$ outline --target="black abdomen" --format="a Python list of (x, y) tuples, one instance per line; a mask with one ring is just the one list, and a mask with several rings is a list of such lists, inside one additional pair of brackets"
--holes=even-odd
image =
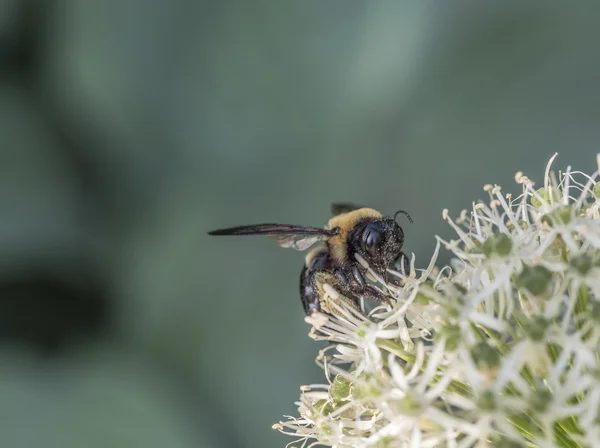
[(311, 276), (315, 270), (323, 270), (331, 268), (332, 261), (329, 255), (329, 251), (325, 248), (321, 248), (316, 250), (313, 255), (308, 257), (308, 263), (302, 268), (300, 279), (300, 293), (305, 313), (310, 316), (315, 311), (320, 311), (319, 298), (315, 293), (311, 284)]

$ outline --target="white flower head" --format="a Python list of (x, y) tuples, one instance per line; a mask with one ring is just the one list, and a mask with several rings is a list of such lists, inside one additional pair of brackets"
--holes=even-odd
[[(323, 290), (332, 297), (332, 314), (313, 314), (307, 321), (313, 326), (311, 337), (332, 344), (318, 355), (327, 377), (326, 384), (303, 387), (298, 407), (299, 417), (291, 417), (275, 425), (276, 429), (296, 437), (293, 446), (374, 447), (555, 447), (600, 446), (600, 186), (597, 169), (593, 174), (570, 170), (555, 173), (550, 170), (554, 155), (546, 168), (543, 185), (536, 189), (534, 182), (520, 172), (514, 177), (521, 189), (518, 195), (504, 194), (499, 185), (485, 185), (490, 201), (473, 203), (471, 211), (463, 211), (453, 220), (446, 209), (442, 216), (456, 232), (455, 240), (439, 239), (434, 255), (426, 270), (416, 270), (413, 256), (410, 272), (389, 272), (398, 281), (387, 283), (379, 279), (379, 287), (393, 298), (391, 307), (380, 306), (365, 314), (358, 311), (339, 298), (328, 284)], [(443, 247), (454, 255), (450, 266), (436, 267), (437, 254)]]

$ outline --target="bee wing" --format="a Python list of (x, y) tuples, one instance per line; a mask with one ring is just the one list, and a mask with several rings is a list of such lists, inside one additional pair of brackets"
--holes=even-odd
[(208, 233), (211, 235), (266, 235), (276, 240), (281, 247), (287, 248), (291, 248), (302, 251), (306, 249), (327, 236), (331, 236), (338, 232), (336, 228), (331, 230), (315, 227), (280, 224), (260, 224), (258, 225), (241, 226), (230, 228), (216, 230)]
[(364, 207), (351, 203), (334, 203), (332, 204), (331, 205), (331, 212), (333, 216), (336, 216), (345, 213), (347, 213)]
[(276, 240), (279, 246), (286, 248), (292, 248), (296, 250), (303, 251), (307, 249), (317, 242), (323, 239), (323, 235), (299, 235), (270, 235), (269, 237)]

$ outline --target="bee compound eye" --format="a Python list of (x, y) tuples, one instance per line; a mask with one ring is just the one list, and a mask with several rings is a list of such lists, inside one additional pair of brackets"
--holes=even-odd
[(382, 244), (383, 238), (382, 232), (374, 226), (370, 225), (365, 228), (363, 235), (363, 240), (366, 251), (372, 255), (376, 254), (380, 248)]

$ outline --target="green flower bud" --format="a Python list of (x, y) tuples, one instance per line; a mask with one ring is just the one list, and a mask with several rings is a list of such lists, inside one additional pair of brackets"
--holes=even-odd
[(549, 405), (552, 400), (552, 393), (547, 389), (543, 389), (537, 390), (530, 396), (529, 402), (532, 410), (538, 412), (542, 413), (546, 411)]
[[(559, 202), (561, 198), (561, 194), (560, 190), (555, 187), (551, 187), (547, 188), (543, 186), (536, 191), (537, 195), (547, 204), (555, 204)], [(543, 202), (536, 196), (531, 196), (531, 202), (532, 206), (536, 208), (542, 208)]]
[(490, 391), (485, 391), (478, 397), (477, 402), (477, 407), (484, 411), (492, 411), (496, 409), (496, 397), (494, 393)]
[(530, 292), (535, 295), (539, 295), (546, 291), (549, 286), (552, 279), (552, 272), (545, 267), (540, 265), (535, 266), (525, 266), (520, 274), (518, 275), (517, 280), (518, 284)]
[[(529, 228), (529, 224), (525, 221), (521, 220), (516, 224), (523, 230), (527, 230)], [(511, 221), (511, 223), (507, 225), (507, 229), (512, 233), (515, 229), (517, 227)]]
[(569, 224), (572, 218), (573, 207), (569, 205), (565, 205), (567, 206), (562, 206), (543, 216), (541, 221), (551, 227), (558, 225), (564, 225)]
[(600, 199), (600, 182), (599, 182), (595, 184), (592, 191), (593, 191), (593, 194), (596, 199)]
[(333, 405), (329, 400), (325, 399), (321, 399), (314, 404), (315, 408), (321, 415), (326, 416), (330, 414), (334, 409)]
[(413, 303), (423, 305), (427, 305), (430, 303), (431, 299), (426, 294), (421, 291), (418, 291), (413, 302)]
[(505, 234), (498, 234), (490, 237), (485, 241), (482, 247), (483, 252), (488, 258), (494, 255), (503, 256), (507, 256), (510, 252), (512, 248), (512, 242), (509, 236)]
[(552, 259), (561, 260), (565, 262), (567, 261), (568, 257), (566, 244), (563, 239), (561, 235), (557, 235), (552, 242), (548, 247), (545, 253), (546, 256)]
[(358, 382), (353, 385), (352, 396), (358, 400), (366, 398), (373, 398), (377, 397), (381, 395), (381, 389), (374, 378), (372, 377), (365, 376), (363, 381)]
[(494, 348), (490, 346), (487, 342), (480, 342), (471, 349), (471, 355), (478, 367), (483, 368), (495, 368), (499, 366), (501, 357), (499, 352)]
[(436, 335), (436, 339), (439, 340), (445, 338), (446, 342), (445, 348), (449, 351), (454, 351), (458, 346), (461, 340), (461, 331), (459, 325), (450, 324), (441, 329), (441, 331)]
[(589, 273), (593, 266), (593, 260), (588, 256), (584, 254), (572, 258), (569, 262), (570, 266), (574, 268), (578, 273), (584, 276)]
[(541, 316), (535, 316), (531, 319), (523, 322), (522, 328), (526, 335), (532, 340), (536, 342), (541, 342), (543, 339), (550, 322)]
[(433, 289), (434, 285), (434, 281), (428, 280), (421, 285), (413, 302), (416, 304), (425, 305), (429, 304), (431, 300), (431, 299), (427, 294), (427, 288), (429, 288)]
[(331, 398), (335, 401), (346, 400), (350, 395), (352, 383), (344, 377), (337, 374), (330, 386), (329, 390)]
[(483, 249), (482, 244), (479, 240), (473, 240), (473, 242), (475, 246), (474, 248), (465, 248), (466, 252), (476, 254), (483, 253)]
[(328, 423), (322, 423), (318, 428), (317, 434), (316, 435), (318, 440), (324, 442), (326, 442), (333, 434), (333, 430), (332, 426)]

